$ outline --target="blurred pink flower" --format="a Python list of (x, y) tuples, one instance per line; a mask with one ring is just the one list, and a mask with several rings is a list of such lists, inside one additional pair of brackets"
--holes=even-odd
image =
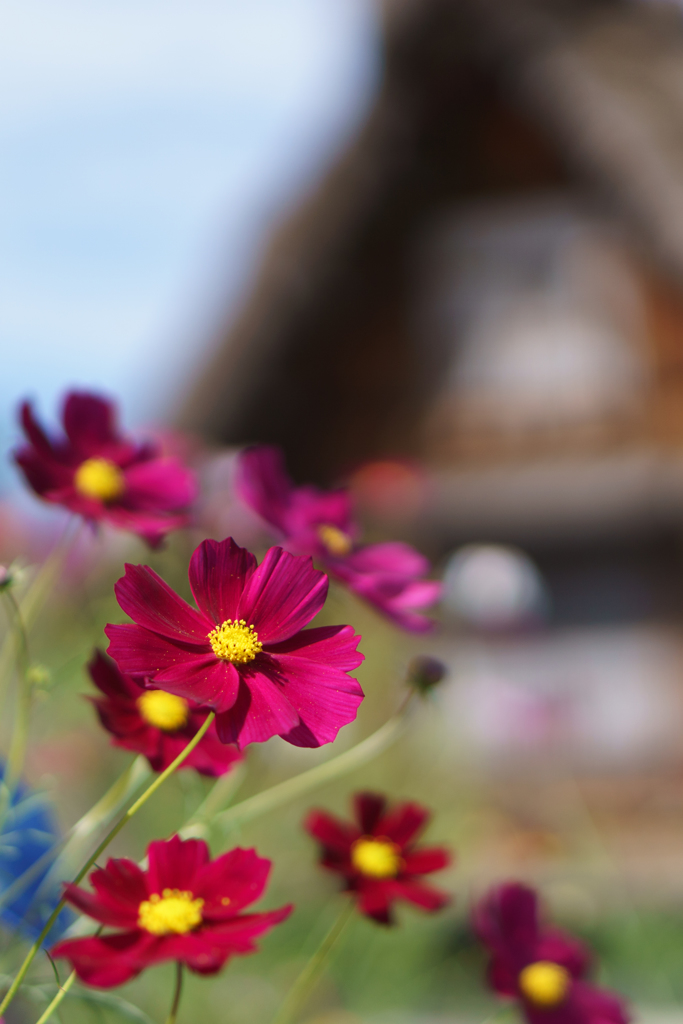
[(579, 941), (557, 929), (543, 925), (539, 921), (537, 893), (520, 883), (506, 883), (495, 888), (475, 908), (473, 922), (476, 933), (491, 955), (488, 971), (489, 985), (500, 996), (516, 1000), (529, 1024), (627, 1024), (630, 1017), (620, 996), (585, 981), (590, 965), (590, 953)]
[(287, 474), (282, 454), (276, 447), (258, 446), (245, 450), (239, 457), (236, 486), (241, 499), (259, 514), (282, 538), (288, 549), (297, 554), (309, 555), (317, 559), (329, 573), (399, 626), (412, 632), (427, 632), (435, 625), (422, 611), (436, 602), (441, 594), (441, 582), (424, 579), (430, 568), (429, 561), (404, 542), (389, 542), (363, 546), (358, 544), (359, 527), (354, 520), (350, 496), (346, 490), (321, 491), (313, 486), (294, 487)]
[(188, 522), (187, 508), (194, 499), (197, 491), (194, 474), (176, 458), (162, 456), (156, 443), (138, 444), (120, 434), (116, 428), (116, 412), (114, 404), (90, 393), (71, 392), (66, 397), (62, 418), (66, 437), (50, 438), (35, 419), (30, 403), (23, 403), (21, 421), (29, 443), (15, 452), (15, 459), (33, 490), (46, 501), (61, 505), (91, 521), (104, 521), (115, 527), (136, 533), (155, 548), (167, 533), (184, 525)]

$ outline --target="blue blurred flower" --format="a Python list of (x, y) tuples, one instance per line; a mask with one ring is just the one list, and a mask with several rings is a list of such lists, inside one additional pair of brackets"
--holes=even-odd
[[(11, 930), (18, 931), (27, 938), (36, 939), (61, 896), (61, 885), (57, 879), (51, 880), (48, 876), (61, 843), (61, 834), (47, 796), (19, 783), (13, 792), (9, 806), (0, 825), (0, 921)], [(49, 942), (57, 940), (73, 920), (73, 914), (67, 909), (60, 914), (49, 934)], [(4, 778), (5, 767), (0, 762), (0, 780)]]

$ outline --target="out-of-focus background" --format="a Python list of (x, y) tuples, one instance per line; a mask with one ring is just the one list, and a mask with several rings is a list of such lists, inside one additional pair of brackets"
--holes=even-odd
[[(87, 386), (120, 396), (128, 425), (160, 421), (195, 450), (221, 453), (255, 441), (281, 444), (297, 482), (350, 484), (370, 538), (405, 538), (429, 554), (446, 584), (436, 637), (407, 640), (337, 591), (326, 616), (358, 626), (367, 660), (359, 675), (369, 697), (340, 746), (371, 732), (395, 706), (407, 657), (422, 649), (445, 660), (451, 676), (416, 717), (409, 739), (367, 769), (238, 836), (277, 860), (272, 905), (294, 898), (299, 914), (265, 942), (263, 957), (233, 965), (219, 983), (192, 982), (192, 998), (209, 1020), (265, 1021), (334, 910), (334, 882), (313, 872), (313, 846), (300, 834), (299, 821), (312, 802), (343, 812), (352, 788), (375, 786), (435, 807), (429, 838), (456, 846), (460, 860), (444, 880), (458, 898), (438, 920), (405, 911), (400, 929), (387, 933), (360, 921), (307, 1012), (317, 1022), (483, 1020), (492, 1010), (466, 920), (467, 902), (491, 881), (515, 876), (537, 883), (560, 919), (594, 943), (605, 982), (620, 988), (653, 1023), (683, 1019), (683, 905), (683, 6), (652, 0), (286, 0), (106, 3), (28, 1), (8, 5), (1, 42), (4, 231), (2, 235), (2, 443), (15, 441), (14, 409), (21, 396), (35, 396), (48, 420), (66, 386)], [(108, 748), (84, 702), (81, 665), (100, 626), (117, 614), (110, 589), (123, 557), (148, 557), (132, 543), (105, 567), (73, 570), (91, 588), (87, 620), (66, 601), (42, 640), (46, 662), (57, 650), (64, 718), (57, 722), (52, 700), (38, 721), (31, 780), (53, 788), (66, 824), (85, 809), (126, 758)], [(255, 526), (228, 498), (229, 454), (206, 462), (203, 532), (253, 542)], [(244, 793), (321, 757), (274, 742), (250, 753), (252, 772)], [(195, 800), (197, 783), (181, 777), (130, 834), (136, 843), (173, 827), (178, 799)], [(38, 513), (6, 469), (3, 515), (11, 538)], [(182, 588), (187, 553), (179, 540), (151, 563)], [(154, 977), (129, 987), (158, 1016)], [(82, 768), (88, 768), (94, 792), (79, 789)]]

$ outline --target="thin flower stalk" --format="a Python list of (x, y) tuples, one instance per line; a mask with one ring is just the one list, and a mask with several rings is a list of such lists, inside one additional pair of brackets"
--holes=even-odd
[(323, 970), (332, 951), (354, 912), (354, 902), (348, 899), (332, 926), (326, 934), (318, 947), (293, 984), (273, 1020), (273, 1024), (293, 1024), (298, 1015), (305, 1005)]
[[(62, 569), (67, 555), (80, 530), (80, 525), (70, 518), (60, 538), (50, 552), (23, 596), (17, 603), (20, 610), (27, 634), (31, 628), (48, 596), (52, 591)], [(16, 637), (10, 634), (6, 640), (0, 652), (0, 703), (4, 704), (5, 690), (12, 663), (15, 657)]]
[[(91, 856), (73, 879), (73, 884), (80, 882), (110, 843), (128, 822), (166, 780), (183, 762), (199, 742), (215, 718), (214, 713), (209, 713), (203, 725), (186, 747), (170, 766), (155, 779), (108, 833)], [(38, 951), (67, 901), (62, 898), (53, 911), (40, 934), (28, 952), (0, 1006), (0, 1017), (12, 1001)]]
[(0, 799), (0, 832), (12, 800), (13, 793), (22, 773), (27, 742), (32, 696), (32, 685), (30, 675), (30, 655), (27, 631), (20, 607), (11, 589), (7, 589), (3, 595), (8, 606), (15, 640), (16, 658), (18, 673), (17, 713), (15, 718)]
[(181, 961), (177, 961), (176, 966), (176, 979), (173, 999), (170, 1011), (165, 1024), (175, 1024), (176, 1020), (182, 992), (183, 972), (183, 965)]
[(409, 694), (399, 711), (375, 732), (348, 750), (325, 762), (271, 787), (230, 807), (210, 820), (203, 809), (204, 804), (178, 833), (184, 838), (204, 836), (209, 827), (222, 830), (225, 835), (238, 826), (306, 794), (318, 786), (343, 776), (364, 764), (384, 751), (402, 734), (406, 727), (406, 710), (413, 694)]
[(74, 970), (60, 987), (50, 1003), (38, 1020), (35, 1024), (46, 1024), (49, 1020), (69, 991), (76, 979), (76, 971)]

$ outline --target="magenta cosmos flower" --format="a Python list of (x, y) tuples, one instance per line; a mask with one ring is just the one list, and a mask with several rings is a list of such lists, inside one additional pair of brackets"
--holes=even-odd
[(451, 901), (448, 894), (424, 883), (422, 877), (447, 867), (451, 860), (449, 852), (441, 847), (415, 848), (415, 840), (428, 821), (429, 811), (414, 803), (406, 803), (387, 809), (385, 796), (361, 792), (354, 797), (356, 822), (344, 822), (325, 812), (317, 810), (311, 812), (305, 822), (305, 829), (322, 844), (321, 862), (324, 867), (343, 876), (346, 881), (346, 890), (356, 894), (361, 912), (383, 924), (392, 924), (392, 904), (397, 900), (407, 901), (431, 912), (437, 911)]
[(196, 482), (193, 474), (176, 458), (162, 456), (154, 443), (137, 444), (119, 434), (116, 428), (116, 412), (113, 404), (93, 394), (72, 392), (66, 397), (62, 416), (65, 436), (57, 439), (48, 437), (35, 418), (29, 402), (22, 406), (20, 419), (29, 442), (15, 453), (15, 459), (35, 493), (48, 502), (59, 504), (93, 522), (101, 521), (138, 534), (152, 546), (157, 546), (168, 532), (186, 525), (188, 518), (186, 509), (196, 496)]
[(229, 538), (223, 542), (203, 541), (192, 555), (189, 570), (190, 586), (199, 610), (188, 605), (148, 567), (126, 565), (126, 574), (114, 587), (121, 608), (135, 621), (134, 625), (108, 625), (105, 631), (110, 640), (108, 651), (123, 671), (217, 713), (216, 723), (219, 739), (242, 746), (278, 735), (296, 746), (313, 747), (333, 741), (341, 727), (353, 721), (364, 695), (358, 681), (349, 674), (364, 658), (355, 648), (360, 639), (349, 625), (303, 629), (322, 608), (327, 595), (328, 577), (314, 569), (310, 560), (295, 556), (277, 547), (270, 549), (258, 567), (254, 556)]
[(268, 446), (258, 446), (246, 450), (239, 456), (236, 482), (239, 496), (276, 531), (290, 550), (297, 554), (313, 556), (331, 574), (401, 627), (413, 632), (424, 632), (433, 628), (433, 622), (421, 612), (439, 599), (442, 587), (440, 582), (422, 578), (430, 571), (429, 562), (410, 546), (397, 541), (363, 546), (358, 544), (359, 529), (353, 518), (350, 495), (344, 490), (323, 492), (312, 486), (294, 487), (288, 477), (280, 449)]
[(579, 941), (555, 929), (539, 924), (537, 894), (531, 889), (518, 883), (508, 883), (494, 889), (475, 909), (473, 921), (476, 932), (491, 954), (488, 973), (490, 986), (498, 995), (517, 1000), (530, 1024), (627, 1024), (629, 1017), (622, 1000), (611, 992), (599, 988), (584, 980), (590, 965), (590, 954)]
[(97, 987), (107, 988), (123, 984), (148, 967), (166, 961), (179, 961), (198, 974), (215, 974), (230, 956), (256, 952), (254, 940), (285, 919), (293, 908), (289, 906), (265, 913), (245, 914), (241, 912), (263, 894), (272, 862), (257, 856), (256, 850), (235, 849), (211, 861), (205, 841), (192, 839), (182, 842), (176, 835), (169, 840), (150, 843), (147, 853), (149, 867), (145, 872), (129, 859), (110, 859), (105, 867), (89, 875), (94, 892), (86, 891), (71, 883), (65, 885), (65, 899), (80, 911), (106, 926), (123, 929), (112, 934), (61, 941), (51, 950), (53, 956), (67, 958), (81, 981)]
[[(113, 745), (143, 754), (148, 760), (153, 770), (159, 772), (165, 770), (177, 757), (201, 728), (209, 712), (178, 696), (158, 689), (144, 688), (130, 676), (121, 673), (114, 663), (97, 650), (88, 667), (90, 678), (104, 696), (91, 698), (103, 726), (113, 737)], [(236, 746), (222, 743), (219, 739), (213, 722), (199, 743), (182, 764), (181, 768), (193, 768), (204, 775), (216, 777), (227, 773), (235, 763), (243, 759)]]

